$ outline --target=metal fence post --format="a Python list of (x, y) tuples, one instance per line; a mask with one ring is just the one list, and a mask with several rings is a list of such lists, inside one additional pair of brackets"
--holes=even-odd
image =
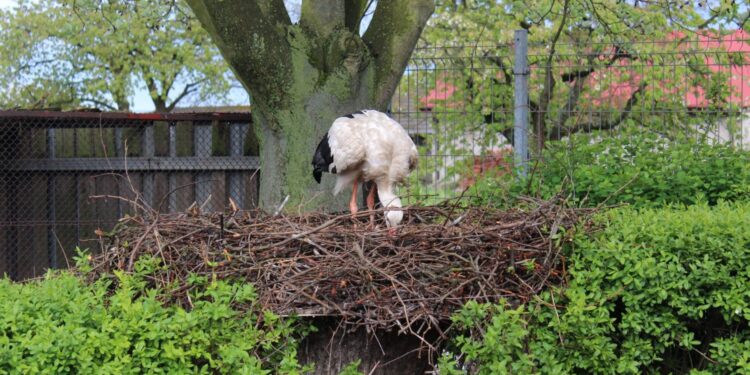
[(519, 175), (524, 178), (527, 176), (529, 164), (528, 130), (529, 106), (528, 78), (529, 74), (528, 59), (528, 34), (527, 30), (516, 30), (514, 34), (514, 50), (515, 54), (513, 71), (514, 75), (514, 130), (513, 134), (514, 142), (514, 156)]

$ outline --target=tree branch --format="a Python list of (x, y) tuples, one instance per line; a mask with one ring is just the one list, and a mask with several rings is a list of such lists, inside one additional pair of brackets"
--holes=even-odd
[(550, 134), (559, 133), (564, 126), (567, 121), (573, 114), (574, 110), (577, 106), (580, 95), (584, 87), (585, 79), (581, 78), (576, 80), (573, 85), (568, 96), (568, 99), (565, 105), (561, 110), (555, 125)]
[[(80, 99), (81, 102), (89, 102), (100, 107), (102, 107), (110, 111), (114, 111), (123, 110), (122, 108), (119, 108), (112, 105), (108, 103), (92, 98), (87, 98), (85, 97)], [(72, 102), (73, 101), (67, 101), (67, 102), (63, 104), (68, 104)]]
[(257, 101), (264, 100), (267, 106), (278, 106), (289, 95), (280, 95), (291, 87), (291, 55), (290, 46), (287, 40), (287, 29), (291, 22), (282, 0), (188, 0), (189, 5), (239, 79)]
[[(564, 82), (574, 81), (574, 84), (570, 91), (566, 105), (560, 113), (554, 127), (551, 131), (553, 132), (558, 131), (564, 127), (567, 120), (572, 116), (577, 105), (582, 91), (585, 85), (586, 78), (596, 70), (594, 66), (594, 59), (599, 56), (594, 54), (589, 54), (587, 58), (587, 62), (589, 66), (587, 69), (569, 73), (563, 73), (561, 80)], [(614, 52), (611, 57), (601, 68), (605, 69), (610, 67), (618, 60), (622, 58), (629, 58), (632, 56), (619, 46), (615, 46)]]
[(352, 33), (359, 34), (359, 27), (362, 23), (362, 21), (365, 17), (375, 1), (376, 0), (366, 0), (367, 4), (359, 13), (358, 17), (359, 17), (356, 21), (356, 23), (352, 29)]
[(645, 82), (642, 82), (636, 91), (634, 91), (617, 118), (612, 121), (599, 122), (593, 123), (580, 123), (570, 127), (565, 127), (563, 123), (562, 126), (558, 127), (551, 132), (549, 138), (551, 140), (558, 140), (566, 136), (585, 130), (589, 131), (596, 130), (610, 130), (615, 128), (628, 118), (631, 113), (633, 108), (638, 102), (640, 97), (640, 93), (644, 91), (647, 85)]
[(363, 37), (374, 59), (376, 71), (375, 81), (374, 106), (379, 109), (385, 109), (394, 91), (407, 64), (413, 49), (427, 21), (434, 11), (435, 5), (433, 0), (392, 0), (388, 1), (380, 1), (377, 6), (371, 23)]
[(368, 0), (346, 0), (345, 6), (344, 23), (347, 29), (353, 33), (358, 34), (359, 22), (367, 4), (368, 4)]
[(745, 15), (746, 16), (742, 17), (742, 20), (735, 20), (736, 25), (737, 23), (737, 28), (740, 30), (744, 30), (746, 24), (750, 18), (750, 10), (748, 10)]
[(513, 83), (513, 77), (511, 71), (500, 56), (492, 55), (489, 54), (489, 51), (484, 53), (483, 58), (495, 64), (500, 69), (504, 79), (505, 83), (509, 85)]
[(186, 84), (182, 91), (166, 108), (166, 112), (172, 112), (179, 102), (183, 99), (188, 95), (196, 91), (198, 86), (207, 80), (207, 77), (198, 81)]
[(544, 85), (539, 102), (539, 112), (536, 120), (534, 132), (536, 135), (536, 143), (537, 151), (540, 156), (544, 147), (546, 130), (545, 127), (547, 112), (551, 98), (556, 83), (552, 71), (552, 63), (556, 53), (557, 43), (565, 27), (569, 11), (569, 0), (565, 0), (563, 6), (563, 14), (558, 28), (555, 33), (551, 42), (550, 50), (545, 68), (545, 74)]
[(331, 33), (335, 29), (345, 24), (345, 0), (306, 0), (302, 2), (300, 23), (306, 30), (311, 31), (318, 36), (325, 36)]
[(146, 80), (146, 85), (149, 91), (149, 95), (151, 98), (155, 108), (155, 112), (167, 112), (167, 108), (166, 103), (167, 98), (160, 93), (158, 88), (156, 84), (156, 80), (149, 76)]

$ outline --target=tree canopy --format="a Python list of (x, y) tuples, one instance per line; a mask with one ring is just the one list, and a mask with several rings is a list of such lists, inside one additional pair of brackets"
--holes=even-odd
[[(628, 125), (645, 126), (661, 131), (665, 129), (680, 131), (706, 120), (686, 109), (685, 91), (698, 88), (706, 102), (702, 108), (727, 110), (728, 97), (733, 94), (727, 79), (728, 69), (715, 67), (732, 65), (738, 57), (699, 39), (725, 37), (723, 29), (743, 29), (750, 15), (746, 6), (730, 0), (689, 2), (680, 1), (552, 0), (514, 1), (483, 0), (439, 1), (435, 13), (422, 36), (423, 48), (420, 57), (432, 59), (445, 74), (426, 76), (428, 87), (440, 88), (440, 80), (448, 82), (457, 91), (433, 104), (438, 122), (452, 126), (445, 133), (448, 139), (456, 138), (456, 133), (480, 129), (498, 132), (512, 140), (513, 80), (513, 31), (526, 28), (529, 36), (530, 98), (531, 125), (537, 150), (543, 149), (545, 143), (581, 131), (609, 130)], [(602, 98), (624, 86), (628, 87), (625, 93), (618, 93), (618, 104)], [(670, 117), (663, 114), (674, 109)]]
[(94, 107), (104, 110), (129, 110), (132, 106), (134, 92), (139, 89), (147, 92), (157, 111), (172, 111), (176, 106), (195, 101), (207, 102), (223, 96), (234, 86), (238, 84), (216, 49), (187, 6), (182, 1), (160, 0), (143, 2), (128, 0), (20, 0), (14, 8), (0, 11), (0, 88), (0, 108), (59, 108)]

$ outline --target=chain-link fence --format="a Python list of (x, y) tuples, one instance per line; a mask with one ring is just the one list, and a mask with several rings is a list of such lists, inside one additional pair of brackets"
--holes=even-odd
[[(544, 151), (557, 146), (573, 150), (577, 134), (589, 134), (580, 141), (589, 142), (615, 137), (649, 137), (669, 143), (699, 142), (727, 144), (750, 149), (750, 37), (743, 32), (721, 35), (671, 34), (666, 40), (622, 43), (525, 43), (525, 33), (519, 32), (512, 41), (454, 46), (417, 47), (391, 103), (391, 115), (406, 127), (419, 146), (422, 156), (406, 196), (425, 203), (459, 195), (484, 175), (514, 177), (513, 168), (534, 166)], [(19, 280), (38, 275), (49, 267), (66, 267), (76, 246), (96, 249), (95, 230), (108, 230), (141, 201), (162, 212), (183, 211), (195, 202), (205, 210), (223, 209), (231, 202), (241, 208), (251, 208), (257, 200), (258, 143), (250, 129), (250, 113), (198, 114), (128, 114), (81, 112), (61, 113), (22, 111), (0, 111), (0, 272)]]
[[(406, 128), (415, 140), (421, 151), (421, 158), (410, 185), (409, 197), (441, 199), (454, 196), (471, 183), (478, 170), (507, 168), (505, 156), (512, 152), (506, 139), (503, 135), (503, 129), (513, 128), (513, 77), (509, 70), (508, 77), (502, 76), (505, 69), (512, 69), (513, 48), (511, 44), (498, 43), (491, 45), (476, 45), (433, 47), (417, 47), (391, 103), (391, 115)], [(489, 77), (499, 82), (487, 82), (483, 77)], [(486, 96), (481, 100), (476, 94)]]
[(588, 142), (615, 137), (648, 137), (668, 143), (701, 142), (750, 149), (750, 35), (742, 31), (722, 35), (713, 33), (693, 34), (672, 33), (661, 40), (650, 40), (647, 36), (641, 42), (527, 43), (525, 32), (516, 32), (516, 40), (455, 46), (417, 47), (391, 105), (393, 117), (405, 125), (419, 142), (423, 156), (410, 188), (409, 195), (439, 199), (457, 196), (483, 175), (511, 175), (512, 166), (532, 168), (550, 146), (574, 147), (577, 140)]
[(160, 212), (183, 211), (195, 202), (204, 210), (223, 210), (231, 201), (240, 208), (252, 208), (257, 200), (258, 145), (250, 128), (250, 113), (198, 114), (146, 114), (66, 112), (0, 111), (0, 250), (0, 274), (7, 274), (14, 279), (25, 279), (39, 275), (49, 268), (67, 267), (76, 247), (96, 249), (96, 230), (110, 231), (120, 218), (136, 210), (135, 205), (147, 205)]

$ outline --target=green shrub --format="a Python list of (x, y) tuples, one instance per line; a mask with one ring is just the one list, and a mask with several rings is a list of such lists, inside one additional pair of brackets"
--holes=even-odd
[[(556, 289), (540, 295), (538, 299), (522, 306), (468, 304), (453, 319), (466, 333), (452, 342), (452, 352), (461, 354), (467, 368), (481, 374), (520, 373), (703, 373), (750, 373), (750, 235), (750, 202), (729, 203), (720, 202), (717, 206), (697, 205), (685, 208), (645, 209), (617, 209), (603, 215), (600, 220), (605, 229), (591, 238), (578, 237), (573, 255), (568, 289)], [(441, 361), (442, 373), (459, 373), (455, 358), (446, 355)]]
[(300, 373), (296, 359), (296, 343), (293, 323), (269, 313), (260, 314), (244, 313), (232, 307), (239, 303), (251, 303), (256, 295), (251, 285), (208, 282), (191, 295), (193, 307), (190, 311), (161, 304), (157, 291), (146, 289), (142, 276), (117, 273), (117, 287), (113, 290), (111, 282), (103, 279), (89, 285), (70, 273), (64, 272), (59, 274), (49, 273), (45, 279), (24, 284), (13, 283), (7, 279), (0, 280), (0, 373), (71, 374), (196, 373), (264, 374), (273, 372)]
[(667, 143), (658, 139), (640, 136), (613, 138), (593, 142), (588, 134), (574, 137), (569, 141), (552, 143), (545, 152), (543, 164), (535, 166), (530, 180), (517, 182), (488, 178), (479, 182), (475, 188), (481, 204), (502, 206), (515, 203), (512, 198), (520, 194), (535, 195), (547, 198), (562, 191), (568, 192), (576, 204), (592, 206), (605, 202), (609, 204), (627, 203), (639, 207), (657, 207), (672, 203), (693, 204), (704, 200), (713, 206), (720, 200), (745, 200), (750, 198), (750, 153), (728, 146), (691, 142), (679, 142)]

